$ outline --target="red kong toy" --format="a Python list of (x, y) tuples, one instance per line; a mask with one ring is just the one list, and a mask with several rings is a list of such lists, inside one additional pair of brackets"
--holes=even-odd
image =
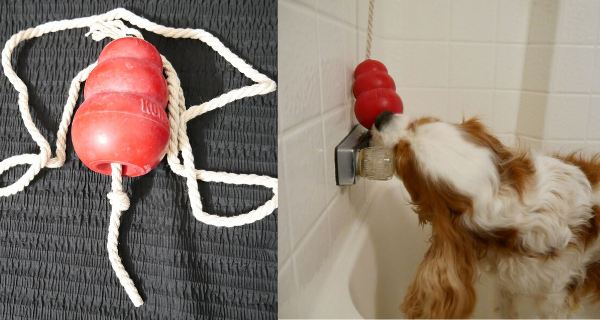
[(376, 117), (383, 111), (388, 110), (394, 113), (403, 113), (403, 104), (397, 93), (395, 92), (396, 88), (394, 81), (387, 72), (387, 68), (379, 61), (369, 59), (359, 64), (356, 68), (354, 73), (355, 81), (353, 87), (353, 93), (356, 99), (355, 108), (355, 115), (360, 124), (366, 128), (370, 129), (375, 121)]
[(133, 177), (146, 174), (159, 164), (166, 153), (169, 136), (169, 122), (165, 110), (168, 100), (167, 84), (163, 74), (163, 67), (160, 53), (149, 42), (136, 38), (128, 37), (116, 40), (107, 45), (100, 54), (97, 65), (87, 79), (84, 91), (85, 102), (80, 106), (73, 120), (72, 129), (72, 139), (75, 151), (83, 163), (92, 170), (107, 175), (111, 174), (111, 163), (122, 164), (124, 176)]

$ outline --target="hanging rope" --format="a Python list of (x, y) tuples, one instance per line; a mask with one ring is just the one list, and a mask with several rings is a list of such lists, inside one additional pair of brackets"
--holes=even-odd
[(370, 0), (369, 3), (368, 25), (367, 30), (367, 39), (366, 56), (366, 60), (370, 59), (371, 54), (372, 34), (373, 16), (374, 8), (374, 4), (375, 0)]
[[(82, 18), (50, 22), (17, 33), (8, 40), (2, 52), (2, 64), (5, 75), (19, 93), (18, 100), (19, 109), (26, 128), (40, 148), (40, 154), (24, 154), (11, 157), (0, 162), (0, 174), (17, 165), (30, 164), (28, 171), (13, 184), (0, 188), (0, 196), (8, 196), (22, 191), (44, 167), (57, 168), (64, 164), (66, 157), (66, 137), (78, 96), (81, 84), (95, 67), (97, 63), (92, 64), (80, 72), (72, 81), (57, 134), (56, 157), (51, 159), (51, 150), (48, 141), (42, 136), (32, 120), (29, 108), (27, 87), (14, 71), (11, 64), (11, 54), (19, 43), (48, 33), (77, 28), (89, 27), (93, 40), (99, 41), (107, 37), (116, 39), (128, 36), (143, 37), (138, 30), (126, 27), (120, 19), (125, 20), (134, 25), (166, 37), (197, 39), (207, 44), (247, 77), (257, 83), (233, 90), (200, 105), (193, 106), (186, 110), (185, 102), (179, 79), (170, 62), (162, 55), (164, 71), (167, 77), (169, 96), (168, 106), (170, 129), (170, 137), (167, 155), (167, 160), (174, 173), (187, 178), (188, 192), (194, 217), (201, 222), (216, 226), (231, 227), (243, 225), (257, 221), (272, 213), (278, 207), (278, 196), (277, 179), (266, 176), (197, 170), (194, 166), (194, 159), (189, 139), (186, 132), (187, 122), (205, 113), (242, 98), (265, 94), (275, 91), (276, 83), (253, 68), (223, 45), (216, 37), (201, 29), (181, 29), (162, 26), (140, 17), (125, 9), (119, 7), (104, 14)], [(247, 213), (231, 217), (222, 217), (203, 212), (197, 180), (234, 184), (259, 185), (272, 189), (273, 197), (258, 208)], [(112, 190), (108, 195), (112, 207), (107, 244), (111, 264), (118, 278), (136, 307), (142, 306), (143, 302), (135, 286), (122, 264), (117, 249), (121, 213), (129, 208), (129, 199), (122, 189), (122, 181), (121, 164), (111, 164), (112, 172)], [(180, 151), (185, 162), (181, 165), (178, 156)]]
[(111, 164), (112, 172), (112, 191), (107, 195), (112, 206), (112, 210), (110, 218), (107, 241), (107, 248), (111, 265), (121, 284), (135, 306), (138, 307), (142, 305), (143, 301), (129, 275), (123, 265), (118, 252), (118, 241), (120, 221), (122, 212), (128, 210), (130, 203), (128, 196), (122, 189), (122, 165), (114, 163)]

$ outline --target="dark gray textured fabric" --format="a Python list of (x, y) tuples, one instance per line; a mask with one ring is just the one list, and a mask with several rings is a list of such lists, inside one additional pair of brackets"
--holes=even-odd
[[(165, 160), (147, 176), (124, 179), (124, 188), (131, 198), (131, 207), (123, 216), (119, 248), (125, 265), (145, 301), (143, 307), (135, 308), (120, 285), (110, 266), (105, 247), (110, 208), (106, 195), (110, 188), (110, 177), (93, 172), (80, 163), (68, 136), (67, 163), (60, 169), (44, 169), (28, 188), (16, 195), (0, 199), (0, 318), (71, 319), (200, 319), (275, 319), (277, 314), (277, 220), (274, 214), (257, 223), (235, 228), (219, 228), (205, 225), (193, 219), (184, 179), (172, 173)], [(88, 16), (123, 7), (161, 25), (184, 28), (203, 28), (219, 38), (234, 52), (265, 74), (277, 80), (277, 6), (275, 0), (181, 1), (1, 1), (0, 5), (0, 43), (4, 44), (12, 34), (48, 21)], [(190, 121), (188, 130), (198, 168), (239, 173), (253, 173), (277, 177), (276, 128), (277, 124), (276, 93), (244, 99)], [(54, 148), (57, 130), (70, 81), (79, 71), (94, 61), (109, 40), (98, 43), (84, 36), (88, 29), (76, 29), (43, 36), (21, 44), (13, 54), (13, 67), (29, 88), (32, 117), (40, 130)], [(251, 82), (202, 42), (185, 39), (176, 40), (144, 32), (144, 37), (169, 59), (180, 76), (188, 108)], [(17, 93), (3, 74), (0, 78), (0, 159), (23, 153), (40, 153), (23, 124), (17, 105)], [(273, 196), (267, 188), (199, 182), (200, 191), (206, 211), (230, 216), (256, 208)], [(0, 177), (0, 186), (6, 186), (20, 177), (27, 167), (12, 169)]]

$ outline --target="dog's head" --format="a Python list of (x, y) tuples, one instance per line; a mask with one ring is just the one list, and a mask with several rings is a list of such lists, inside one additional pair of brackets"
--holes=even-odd
[(394, 149), (396, 156), (396, 173), (403, 182), (411, 197), (421, 223), (432, 222), (440, 211), (449, 211), (455, 216), (470, 212), (473, 208), (473, 199), (481, 197), (492, 192), (499, 185), (499, 177), (497, 164), (498, 156), (493, 149), (500, 149), (501, 143), (487, 132), (482, 124), (474, 118), (459, 124), (451, 124), (429, 117), (414, 119), (407, 115), (395, 115), (390, 112), (384, 112), (378, 117), (372, 130), (374, 144)]
[(475, 303), (475, 293), (473, 285), (477, 274), (476, 262), (480, 251), (471, 231), (465, 225), (465, 217), (473, 214), (474, 208), (488, 202), (502, 183), (509, 184), (516, 190), (523, 188), (519, 173), (519, 162), (513, 163), (514, 157), (476, 118), (457, 124), (450, 124), (431, 117), (414, 119), (406, 115), (395, 115), (390, 112), (384, 112), (378, 116), (372, 130), (374, 144), (395, 149), (396, 158), (396, 173), (403, 182), (410, 195), (412, 203), (421, 223), (432, 223), (432, 244), (419, 269), (415, 280), (409, 288), (401, 307), (407, 317), (437, 318), (442, 317), (467, 317), (473, 310)]
[(439, 211), (449, 210), (454, 216), (472, 212), (473, 208), (490, 202), (492, 196), (502, 188), (509, 190), (519, 199), (526, 189), (527, 180), (533, 170), (527, 154), (515, 154), (507, 148), (483, 126), (475, 117), (458, 124), (447, 123), (431, 117), (414, 119), (407, 115), (395, 114), (387, 111), (378, 116), (371, 131), (374, 144), (394, 149), (396, 156), (396, 174), (403, 182), (410, 195), (421, 223), (432, 222)]

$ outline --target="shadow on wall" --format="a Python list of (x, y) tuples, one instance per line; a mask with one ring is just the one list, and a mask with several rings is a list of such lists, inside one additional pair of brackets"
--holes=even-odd
[(543, 139), (544, 127), (552, 82), (552, 74), (558, 25), (559, 7), (558, 1), (534, 1), (531, 8), (528, 38), (528, 45), (526, 46), (522, 88), (517, 121), (517, 135), (524, 137), (528, 147), (533, 147), (528, 138)]

